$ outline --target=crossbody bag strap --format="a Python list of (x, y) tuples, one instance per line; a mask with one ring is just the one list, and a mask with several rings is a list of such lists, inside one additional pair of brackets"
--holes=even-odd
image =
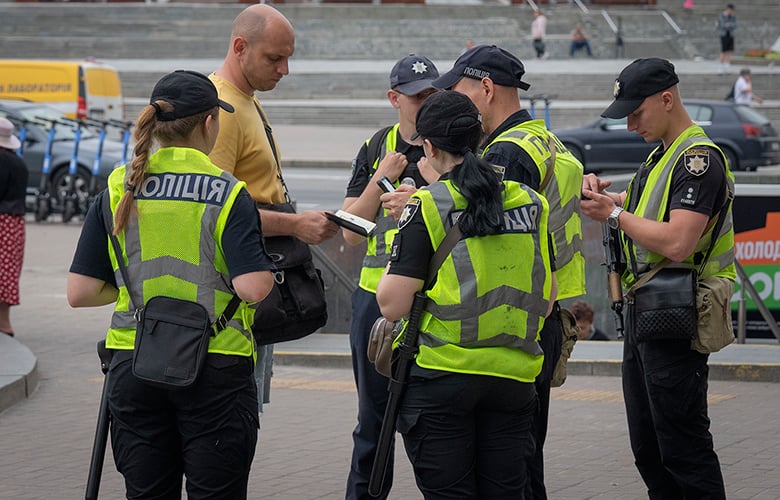
[(461, 239), (462, 233), (457, 221), (449, 230), (434, 254), (429, 264), (428, 276), (424, 284), (423, 292), (431, 288), (436, 278), (439, 269), (456, 244)]
[[(113, 246), (119, 269), (128, 293), (131, 308), (135, 310), (134, 317), (138, 320), (138, 314), (142, 308), (136, 307), (132, 297), (133, 295), (131, 288), (127, 270), (122, 255), (122, 251), (117, 238), (113, 233), (113, 213), (110, 207), (110, 196), (108, 191), (104, 191), (102, 207), (104, 219), (104, 225)], [(227, 324), (232, 318), (240, 305), (241, 300), (235, 292), (223, 312), (212, 324), (212, 328), (216, 328), (215, 332), (219, 332), (225, 328)]]
[(261, 119), (276, 165), (277, 169), (277, 177), (282, 185), (283, 187), (286, 202), (290, 204), (291, 200), (287, 187), (282, 174), (280, 162), (276, 147), (272, 129), (264, 114), (253, 97), (253, 103)]
[[(717, 215), (710, 218), (702, 234), (706, 234), (713, 227), (710, 243), (698, 270), (699, 276), (703, 270), (716, 243), (717, 235), (721, 228), (733, 196), (727, 187), (727, 194), (725, 203)], [(626, 296), (629, 300), (633, 299), (635, 291), (646, 283), (659, 272), (664, 268), (668, 266), (672, 261), (665, 257), (649, 271), (636, 281), (627, 292)]]
[(549, 159), (544, 179), (542, 181), (539, 186), (539, 191), (540, 193), (544, 192), (552, 177), (556, 159), (557, 150), (554, 138), (550, 134), (548, 142), (548, 146), (551, 154)]

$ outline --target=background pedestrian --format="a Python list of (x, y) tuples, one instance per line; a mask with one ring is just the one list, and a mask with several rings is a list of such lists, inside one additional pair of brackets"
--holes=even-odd
[(29, 172), (26, 164), (15, 152), (22, 145), (14, 133), (14, 126), (7, 118), (0, 118), (0, 333), (14, 337), (15, 332), (10, 319), (10, 307), (20, 303), (19, 287), (24, 255), (25, 239), (25, 206), (26, 190)]
[(721, 49), (720, 56), (720, 62), (719, 71), (721, 74), (726, 73), (730, 70), (732, 53), (733, 53), (735, 43), (734, 38), (734, 33), (737, 28), (737, 19), (735, 15), (735, 8), (733, 4), (729, 3), (724, 11), (719, 16), (717, 22), (717, 28), (719, 32)]

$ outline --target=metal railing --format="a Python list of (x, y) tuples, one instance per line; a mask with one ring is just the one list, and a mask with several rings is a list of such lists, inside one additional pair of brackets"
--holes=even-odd
[(739, 295), (737, 326), (737, 342), (741, 344), (745, 344), (746, 332), (746, 312), (745, 293), (746, 291), (755, 304), (762, 317), (766, 322), (770, 330), (780, 342), (780, 329), (778, 329), (777, 323), (772, 314), (766, 306), (741, 265), (735, 258), (735, 265), (741, 285)]

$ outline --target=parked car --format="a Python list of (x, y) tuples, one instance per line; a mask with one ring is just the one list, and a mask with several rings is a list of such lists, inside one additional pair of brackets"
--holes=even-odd
[[(65, 116), (58, 110), (43, 104), (25, 101), (9, 100), (0, 100), (0, 116), (5, 117), (15, 124), (17, 134), (25, 127), (25, 134), (23, 146), (23, 157), (29, 169), (28, 200), (34, 197), (39, 191), (49, 131), (49, 119), (65, 122)], [(75, 131), (71, 126), (61, 124), (56, 126), (52, 150), (50, 177), (46, 188), (51, 196), (53, 210), (58, 211), (62, 209), (62, 202), (70, 185), (69, 166), (73, 151)], [(84, 207), (90, 194), (90, 183), (99, 140), (94, 129), (82, 128), (78, 151), (78, 171), (75, 181), (76, 192), (79, 198), (80, 206)], [(115, 167), (121, 164), (123, 145), (120, 141), (106, 139), (103, 146), (100, 165), (95, 185), (96, 192), (106, 187), (107, 177)], [(35, 209), (31, 201), (28, 205), (28, 210)]]
[[(758, 167), (780, 163), (780, 138), (768, 118), (749, 106), (723, 101), (690, 99), (685, 101), (685, 105), (692, 119), (702, 127), (708, 135), (723, 151), (727, 157), (732, 171), (743, 170), (754, 170)], [(586, 172), (598, 172), (606, 170), (635, 170), (658, 143), (646, 143), (640, 135), (627, 129), (626, 119), (600, 118), (594, 122), (584, 127), (555, 130), (556, 134), (567, 148), (583, 163)]]

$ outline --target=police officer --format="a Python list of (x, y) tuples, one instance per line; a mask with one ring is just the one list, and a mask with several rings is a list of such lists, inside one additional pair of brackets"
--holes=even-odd
[[(499, 47), (482, 45), (476, 47), (462, 55), (455, 63), (452, 69), (433, 83), (440, 88), (448, 88), (467, 95), (481, 112), (485, 136), (482, 146), (482, 157), (496, 167), (504, 179), (521, 182), (538, 191), (546, 197), (550, 206), (550, 229), (553, 236), (556, 275), (558, 279), (558, 299), (568, 299), (585, 293), (584, 259), (581, 249), (582, 236), (579, 203), (583, 172), (583, 166), (546, 127), (544, 121), (532, 119), (527, 111), (521, 109), (518, 90), (527, 90), (530, 85), (522, 80), (525, 72), (522, 62), (509, 52)], [(545, 354), (544, 366), (536, 384), (539, 401), (539, 410), (534, 421), (534, 434), (537, 446), (534, 460), (530, 461), (529, 486), (528, 496), (537, 499), (546, 499), (543, 462), (543, 447), (547, 434), (551, 377), (561, 351), (562, 329), (560, 318), (560, 306), (557, 302), (541, 333), (541, 344)]]
[[(148, 106), (139, 113), (135, 134), (136, 144), (132, 162), (111, 172), (107, 188), (87, 214), (68, 278), (67, 295), (72, 307), (96, 306), (117, 302), (106, 339), (106, 347), (115, 351), (109, 371), (108, 406), (112, 417), (111, 434), (115, 464), (125, 480), (127, 498), (180, 498), (184, 473), (188, 498), (245, 498), (257, 437), (257, 395), (253, 378), (254, 339), (243, 318), (253, 318), (246, 302), (262, 301), (273, 287), (272, 262), (263, 249), (259, 215), (244, 183), (215, 166), (207, 157), (219, 132), (219, 108), (232, 113), (230, 105), (218, 99), (216, 89), (206, 76), (186, 70), (165, 75), (155, 86)], [(116, 264), (118, 258), (125, 260), (136, 307), (159, 295), (199, 302), (214, 321), (225, 309), (235, 292), (243, 301), (226, 327), (210, 339), (206, 364), (196, 383), (185, 389), (174, 391), (150, 386), (135, 378), (131, 370), (136, 324), (129, 302), (127, 286), (117, 287), (121, 275)], [(122, 255), (117, 255), (109, 244), (101, 208), (108, 195)], [(155, 142), (159, 142), (160, 149), (151, 154)]]
[(440, 180), (412, 194), (401, 218), (387, 272), (378, 285), (377, 297), (383, 316), (392, 321), (409, 313), (415, 292), (422, 289), (431, 258), (456, 219), (463, 236), (440, 267), (420, 321), (419, 348), (401, 404), (398, 425), (415, 472), (416, 481), (425, 498), (523, 498), (527, 473), (526, 460), (532, 456), (534, 447), (531, 428), (536, 405), (534, 381), (541, 369), (544, 355), (537, 341), (538, 333), (554, 299), (554, 276), (551, 272), (547, 201), (533, 190), (517, 182), (499, 180), (491, 166), (474, 155), (482, 133), (478, 110), (466, 96), (450, 90), (430, 95), (417, 114), (417, 129), (430, 165), (441, 175)]
[[(592, 199), (581, 203), (583, 214), (620, 230), (623, 249), (629, 263), (622, 281), (627, 288), (665, 257), (681, 266), (700, 267), (704, 252), (716, 238), (700, 279), (716, 276), (733, 281), (735, 277), (732, 216), (726, 207), (727, 187), (733, 191), (733, 177), (722, 152), (690, 118), (682, 102), (674, 66), (662, 58), (638, 59), (623, 69), (614, 84), (614, 101), (601, 115), (610, 118), (627, 118), (628, 130), (636, 131), (648, 142), (662, 141), (632, 178), (627, 192), (613, 193), (604, 190), (611, 184), (589, 173), (583, 181), (583, 195)], [(632, 448), (637, 466), (652, 499), (687, 498), (725, 499), (724, 486), (718, 458), (714, 450), (707, 411), (708, 355), (691, 350), (691, 340), (636, 341), (632, 321), (627, 321), (622, 370), (623, 389)], [(714, 234), (707, 221), (726, 210), (721, 230)], [(629, 303), (628, 318), (632, 317), (633, 304)]]
[[(428, 182), (421, 172), (419, 165), (424, 158), (421, 138), (411, 139), (415, 131), (415, 116), (424, 99), (436, 90), (431, 83), (439, 74), (435, 64), (425, 56), (413, 54), (399, 59), (390, 72), (390, 87), (386, 94), (391, 105), (398, 110), (398, 122), (377, 132), (362, 145), (353, 164), (352, 172), (342, 209), (376, 223), (377, 227), (368, 242), (358, 285), (352, 296), (352, 321), (350, 331), (350, 343), (353, 368), (358, 394), (358, 422), (353, 432), (353, 445), (352, 460), (346, 490), (346, 499), (369, 499), (367, 488), (387, 400), (388, 379), (378, 373), (367, 357), (368, 336), (373, 323), (381, 316), (375, 294), (377, 284), (389, 258), (390, 245), (397, 230), (396, 219), (411, 193)], [(396, 186), (396, 192), (384, 194), (375, 181), (385, 176)], [(392, 453), (389, 465), (380, 498), (386, 498), (392, 485)], [(342, 234), (347, 242), (354, 245), (365, 240), (361, 235), (345, 229)]]

